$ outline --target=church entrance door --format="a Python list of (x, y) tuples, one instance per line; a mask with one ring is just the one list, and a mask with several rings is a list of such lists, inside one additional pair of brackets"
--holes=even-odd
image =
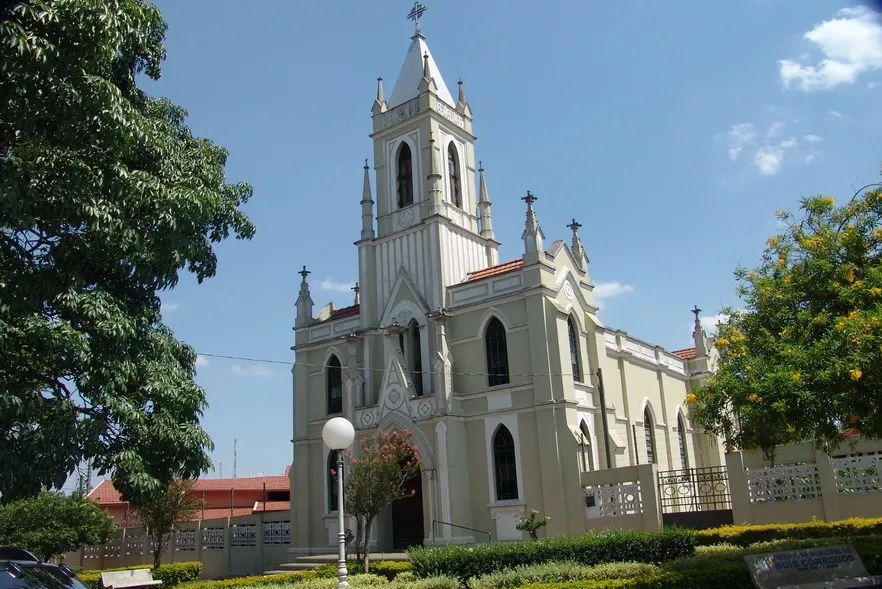
[(423, 497), (421, 474), (417, 473), (414, 477), (407, 482), (405, 486), (406, 492), (415, 491), (414, 495), (398, 500), (392, 504), (392, 542), (394, 550), (402, 550), (412, 546), (422, 546), (424, 538)]

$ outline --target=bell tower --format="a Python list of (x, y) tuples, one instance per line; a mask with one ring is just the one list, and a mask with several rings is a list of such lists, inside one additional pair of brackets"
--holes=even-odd
[[(498, 244), (493, 237), (489, 197), (482, 171), (480, 191), (476, 180), (475, 137), (472, 133), (472, 114), (462, 81), (458, 81), (455, 99), (443, 78), (418, 23), (426, 7), (416, 3), (408, 18), (415, 21), (415, 31), (391, 93), (386, 97), (382, 77), (377, 80), (377, 94), (372, 106), (375, 181), (376, 231), (364, 226), (360, 242), (360, 282), (363, 286), (361, 315), (364, 328), (375, 326), (392, 293), (395, 282), (403, 270), (428, 309), (434, 310), (444, 306), (446, 287), (465, 281), (469, 273), (498, 263)], [(376, 285), (376, 292), (367, 293), (368, 285)]]

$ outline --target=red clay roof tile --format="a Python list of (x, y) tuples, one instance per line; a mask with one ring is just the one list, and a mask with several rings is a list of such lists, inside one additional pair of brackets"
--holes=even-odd
[(360, 311), (360, 305), (357, 304), (337, 309), (331, 312), (327, 319), (317, 322), (320, 323), (341, 319), (358, 315)]
[(690, 348), (673, 351), (672, 354), (677, 356), (682, 359), (687, 360), (696, 358), (696, 349), (694, 348)]
[(254, 504), (253, 511), (254, 513), (263, 512), (273, 512), (290, 511), (291, 505), (290, 501), (266, 501), (268, 502), (259, 501)]
[[(290, 480), (288, 476), (265, 476), (263, 477), (256, 477), (216, 479), (198, 479), (194, 484), (193, 490), (197, 492), (210, 491), (251, 490), (264, 490), (264, 484), (267, 491), (290, 490)], [(110, 480), (104, 480), (90, 492), (88, 496), (100, 505), (120, 504), (124, 502)]]
[(523, 265), (523, 259), (517, 259), (469, 273), (466, 282), (478, 280), (485, 278), (502, 274), (520, 269)]

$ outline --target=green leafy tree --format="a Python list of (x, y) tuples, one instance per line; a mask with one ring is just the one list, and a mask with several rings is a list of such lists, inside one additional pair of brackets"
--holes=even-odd
[(692, 417), (709, 430), (725, 437), (732, 448), (760, 448), (773, 460), (776, 445), (809, 440), (835, 447), (842, 441), (845, 428), (854, 428), (868, 437), (882, 438), (882, 189), (876, 188), (859, 194), (839, 207), (832, 197), (815, 197), (802, 200), (800, 220), (785, 212), (775, 213), (788, 228), (780, 235), (768, 239), (761, 265), (752, 271), (741, 267), (735, 272), (739, 284), (737, 293), (744, 302), (743, 310), (726, 309), (730, 319), (719, 328), (716, 345), (721, 355), (716, 373), (688, 399)]
[(171, 482), (166, 488), (154, 493), (143, 503), (133, 505), (135, 518), (144, 526), (153, 543), (154, 568), (161, 564), (161, 557), (170, 540), (178, 529), (180, 523), (193, 520), (203, 505), (201, 499), (193, 494), (194, 481), (186, 479)]
[(212, 245), (230, 236), (252, 238), (255, 229), (239, 207), (253, 193), (249, 185), (228, 183), (225, 179), (226, 151), (208, 140), (194, 137), (184, 123), (186, 112), (166, 99), (150, 97), (135, 84), (139, 75), (159, 79), (166, 26), (157, 8), (145, 0), (26, 0), (0, 3), (0, 203), (0, 392), (0, 490), (3, 502), (38, 494), (42, 488), (60, 488), (79, 463), (90, 457), (97, 473), (112, 473), (114, 485), (130, 500), (166, 486), (172, 479), (196, 477), (210, 466), (211, 441), (199, 424), (206, 405), (205, 392), (193, 382), (196, 354), (161, 323), (159, 292), (173, 287), (185, 267), (201, 281), (214, 275), (218, 264)]
[(95, 503), (81, 494), (67, 496), (47, 491), (36, 496), (0, 505), (0, 545), (26, 548), (45, 561), (77, 550), (84, 545), (98, 545), (108, 543), (115, 530), (112, 518)]
[[(356, 543), (357, 558), (363, 559), (364, 572), (368, 573), (370, 564), (368, 542), (373, 521), (384, 508), (396, 501), (404, 499), (410, 500), (417, 491), (408, 485), (420, 471), (420, 457), (409, 429), (390, 433), (381, 432), (362, 438), (358, 457), (348, 456), (349, 471), (346, 477), (344, 490), (345, 512), (355, 517), (357, 522)], [(363, 545), (364, 553), (360, 553)]]
[(516, 524), (516, 529), (520, 531), (527, 531), (533, 541), (538, 540), (538, 530), (547, 525), (551, 518), (547, 515), (541, 519), (537, 519), (540, 511), (533, 509), (528, 517), (520, 519)]

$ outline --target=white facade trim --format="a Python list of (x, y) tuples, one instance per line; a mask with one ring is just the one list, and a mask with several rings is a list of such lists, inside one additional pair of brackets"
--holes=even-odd
[[(500, 320), (506, 331), (507, 335), (514, 327), (505, 314), (495, 307), (491, 305), (484, 313), (480, 322), (475, 336), (482, 339), (484, 338), (487, 326), (491, 320), (494, 317)], [(528, 326), (524, 324), (523, 328), (528, 328)]]

